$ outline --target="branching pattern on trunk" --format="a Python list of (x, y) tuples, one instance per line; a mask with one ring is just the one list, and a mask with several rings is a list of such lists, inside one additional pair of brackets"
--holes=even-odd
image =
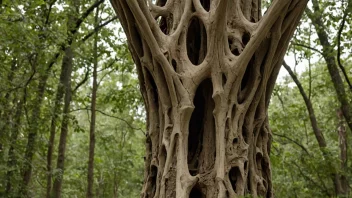
[(264, 16), (261, 16), (261, 0), (159, 0), (154, 4), (152, 0), (111, 0), (112, 4), (126, 33), (133, 58), (137, 66), (141, 89), (147, 112), (147, 125), (148, 129), (146, 148), (145, 179), (142, 197), (176, 197), (180, 198), (195, 197), (235, 197), (247, 194), (256, 196), (273, 197), (269, 157), (271, 133), (268, 124), (267, 110), (271, 93), (289, 41), (306, 5), (307, 0), (274, 0)]

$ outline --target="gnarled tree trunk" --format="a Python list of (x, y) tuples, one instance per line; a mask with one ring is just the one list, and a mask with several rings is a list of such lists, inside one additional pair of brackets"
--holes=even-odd
[(142, 197), (175, 197), (179, 198), (196, 197), (234, 197), (247, 194), (255, 196), (273, 197), (269, 156), (271, 134), (268, 124), (267, 110), (272, 90), (289, 41), (306, 5), (307, 0), (274, 0), (264, 16), (261, 16), (261, 0), (160, 0), (154, 5), (152, 0), (147, 2), (142, 0), (111, 0), (128, 38), (130, 50), (137, 67), (141, 89), (147, 112), (147, 141), (145, 171), (145, 179)]

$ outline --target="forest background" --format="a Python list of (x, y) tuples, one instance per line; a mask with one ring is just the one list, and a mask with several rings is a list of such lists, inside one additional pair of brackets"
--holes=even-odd
[[(127, 45), (126, 40), (117, 18), (108, 1), (100, 0), (35, 0), (31, 1), (1, 0), (0, 5), (0, 108), (0, 197), (49, 197), (60, 192), (63, 197), (81, 197), (94, 195), (98, 197), (139, 197), (143, 181), (144, 166), (145, 118), (144, 105), (140, 95), (137, 75)], [(275, 197), (334, 197), (338, 190), (347, 190), (342, 196), (351, 196), (352, 173), (351, 150), (351, 134), (352, 118), (343, 113), (345, 109), (351, 114), (352, 104), (352, 88), (350, 80), (352, 75), (352, 45), (351, 41), (352, 7), (351, 1), (312, 0), (309, 4), (291, 43), (271, 100), (269, 115), (273, 135), (272, 139), (271, 156)], [(337, 176), (337, 180), (331, 179), (332, 175)], [(336, 187), (336, 181), (341, 183)]]

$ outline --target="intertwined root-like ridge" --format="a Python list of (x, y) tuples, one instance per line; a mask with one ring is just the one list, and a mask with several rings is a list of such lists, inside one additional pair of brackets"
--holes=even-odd
[(198, 197), (236, 197), (240, 195), (250, 194), (254, 196), (273, 197), (269, 156), (271, 134), (268, 126), (267, 109), (270, 97), (282, 60), (290, 39), (308, 0), (275, 0), (262, 18), (260, 0), (160, 0), (155, 3), (151, 0), (111, 0), (126, 33), (132, 55), (137, 67), (141, 89), (147, 112), (147, 141), (145, 170), (145, 180), (142, 197), (152, 198), (175, 197), (179, 198)]

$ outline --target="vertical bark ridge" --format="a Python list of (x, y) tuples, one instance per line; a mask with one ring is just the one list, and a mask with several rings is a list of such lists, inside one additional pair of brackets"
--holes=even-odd
[(261, 17), (260, 0), (245, 1), (241, 0), (159, 0), (154, 4), (151, 0), (147, 2), (140, 0), (111, 0), (129, 40), (129, 45), (140, 76), (142, 94), (144, 98), (147, 111), (147, 131), (145, 180), (141, 197), (179, 197), (183, 198), (194, 197), (236, 197), (248, 194), (255, 196), (272, 197), (271, 171), (269, 158), (271, 134), (267, 114), (268, 103), (272, 87), (289, 41), (308, 0), (292, 0), (274, 1), (265, 15)]

